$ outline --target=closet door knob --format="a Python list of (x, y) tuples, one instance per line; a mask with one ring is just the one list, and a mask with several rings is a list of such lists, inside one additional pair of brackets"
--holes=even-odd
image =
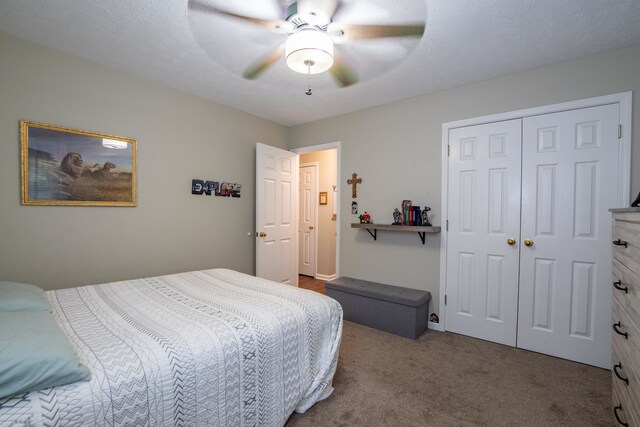
[(507, 244), (510, 246), (514, 246), (516, 244), (516, 240), (512, 238), (508, 238), (507, 240)]
[(315, 229), (314, 228), (314, 226), (310, 225), (309, 228), (311, 230)]
[(525, 246), (530, 247), (532, 247), (534, 243), (534, 241), (530, 239), (525, 239), (523, 242)]
[(259, 237), (266, 237), (267, 235), (268, 234), (264, 232), (260, 232), (259, 235)]

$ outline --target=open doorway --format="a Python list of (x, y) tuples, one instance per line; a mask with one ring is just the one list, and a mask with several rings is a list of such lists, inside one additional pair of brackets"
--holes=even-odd
[(324, 282), (338, 277), (339, 265), (339, 205), (338, 184), (340, 180), (340, 142), (300, 148), (291, 150), (299, 155), (298, 240), (298, 259), (299, 281), (300, 285), (307, 284), (315, 290), (324, 289)]

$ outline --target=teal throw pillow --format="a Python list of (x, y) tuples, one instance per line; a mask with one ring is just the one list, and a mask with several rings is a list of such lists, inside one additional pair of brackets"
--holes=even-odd
[(20, 283), (5, 281), (0, 281), (0, 312), (27, 311), (51, 311), (51, 307), (44, 296), (44, 291), (35, 285)]
[(87, 367), (80, 363), (66, 335), (59, 327), (51, 313), (42, 311), (36, 312), (0, 312), (0, 399), (18, 393), (32, 391), (80, 381), (86, 381), (90, 379), (90, 373)]

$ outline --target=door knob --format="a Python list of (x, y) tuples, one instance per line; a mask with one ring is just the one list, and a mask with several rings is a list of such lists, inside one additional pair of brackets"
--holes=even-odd
[(309, 228), (311, 230), (315, 229), (314, 228), (314, 226), (310, 225)]
[(267, 233), (263, 232), (259, 232), (259, 237), (266, 237), (267, 235)]
[(525, 239), (523, 242), (525, 246), (530, 247), (532, 247), (534, 243), (534, 241), (530, 239)]
[(516, 240), (512, 238), (508, 238), (507, 241), (508, 245), (510, 246), (514, 246), (516, 244)]

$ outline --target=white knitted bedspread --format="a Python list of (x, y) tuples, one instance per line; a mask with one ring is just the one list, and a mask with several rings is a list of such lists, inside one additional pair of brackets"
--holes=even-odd
[(293, 411), (303, 412), (332, 392), (331, 382), (336, 369), (342, 330), (342, 309), (337, 302), (323, 295), (224, 269), (215, 269), (46, 292), (59, 325), (68, 336), (80, 359), (91, 370), (91, 380), (13, 396), (0, 400), (0, 425), (92, 426), (282, 426)]

